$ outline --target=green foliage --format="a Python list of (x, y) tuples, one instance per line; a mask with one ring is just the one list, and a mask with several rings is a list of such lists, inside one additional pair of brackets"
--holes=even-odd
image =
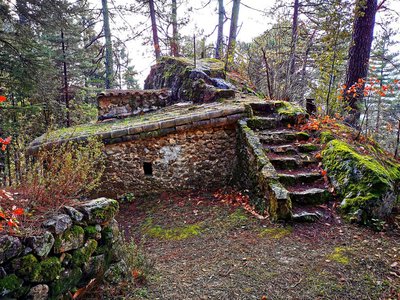
[(337, 263), (345, 265), (349, 264), (350, 260), (348, 256), (344, 255), (349, 251), (349, 248), (339, 247), (335, 247), (334, 251), (326, 257), (330, 260), (337, 262)]

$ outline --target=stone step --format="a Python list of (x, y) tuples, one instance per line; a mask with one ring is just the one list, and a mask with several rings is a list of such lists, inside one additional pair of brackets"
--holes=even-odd
[(318, 188), (298, 189), (294, 189), (294, 190), (289, 188), (289, 194), (291, 199), (293, 203), (298, 204), (304, 205), (317, 204), (321, 204), (325, 203), (331, 199), (332, 195), (325, 189)]
[(278, 104), (274, 102), (264, 102), (262, 103), (251, 103), (250, 105), (253, 111), (256, 116), (267, 116), (276, 112), (277, 108), (281, 107), (276, 105)]
[(322, 179), (323, 178), (319, 172), (301, 172), (285, 173), (279, 172), (278, 175), (281, 183), (285, 185), (291, 185), (302, 184), (313, 183)]
[(273, 157), (269, 157), (270, 162), (271, 162), (275, 169), (282, 170), (291, 170), (299, 168), (301, 165), (301, 160), (300, 162), (297, 158), (289, 156), (275, 156)]
[(280, 124), (280, 122), (278, 118), (274, 117), (255, 117), (248, 120), (247, 123), (250, 128), (254, 130), (258, 130), (273, 129), (279, 126)]
[(314, 144), (310, 143), (304, 143), (306, 144), (301, 144), (297, 145), (297, 149), (300, 151), (298, 152), (307, 153), (315, 151), (320, 150), (320, 147)]
[(277, 145), (267, 146), (267, 145), (263, 148), (268, 152), (272, 152), (270, 153), (289, 155), (294, 155), (298, 153), (296, 147), (292, 144), (286, 144), (284, 145)]
[(259, 137), (262, 144), (268, 145), (287, 144), (288, 142), (301, 141), (307, 141), (310, 137), (307, 133), (303, 132), (293, 131), (289, 130), (285, 130), (269, 131), (266, 130), (259, 133)]

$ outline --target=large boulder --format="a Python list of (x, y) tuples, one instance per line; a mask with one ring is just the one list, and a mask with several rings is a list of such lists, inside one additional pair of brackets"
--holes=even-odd
[(352, 147), (345, 142), (334, 139), (328, 143), (326, 149), (322, 152), (323, 164), (331, 181), (342, 200), (340, 208), (358, 222), (369, 225), (374, 225), (375, 221), (384, 219), (389, 216), (396, 202), (399, 198), (400, 169), (400, 165), (382, 157), (379, 161), (374, 157), (360, 154)]
[(197, 61), (195, 66), (193, 61), (185, 58), (166, 57), (162, 57), (158, 63), (152, 67), (149, 76), (146, 78), (144, 88), (147, 89), (157, 89), (168, 88), (172, 91), (170, 100), (172, 103), (182, 101), (192, 101), (196, 103), (211, 102), (220, 99), (234, 98), (235, 94), (233, 85), (225, 81), (224, 62), (214, 59), (202, 59)]

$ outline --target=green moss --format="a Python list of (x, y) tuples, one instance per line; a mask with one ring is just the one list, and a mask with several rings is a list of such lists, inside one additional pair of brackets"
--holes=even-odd
[(0, 278), (0, 296), (3, 296), (18, 290), (22, 287), (23, 281), (23, 280), (19, 278), (14, 274), (10, 274), (12, 275), (8, 275), (2, 278)]
[(371, 156), (365, 155), (361, 155), (345, 142), (337, 140), (333, 140), (328, 143), (327, 147), (322, 153), (324, 167), (328, 170), (328, 174), (332, 179), (338, 191), (344, 200), (340, 208), (347, 212), (354, 212), (361, 209), (368, 219), (375, 216), (374, 209), (382, 204), (384, 194), (391, 191), (394, 192), (394, 186), (400, 179), (400, 165), (389, 161), (384, 161), (380, 162)]
[(89, 261), (89, 259), (96, 249), (98, 244), (96, 240), (90, 239), (89, 239), (82, 248), (75, 250), (72, 255), (72, 262), (74, 266), (80, 267), (84, 264)]
[(333, 136), (332, 132), (328, 131), (322, 131), (320, 134), (320, 139), (322, 144), (325, 144), (335, 139), (334, 134)]
[(298, 115), (301, 114), (306, 114), (305, 110), (299, 106), (296, 105), (286, 101), (276, 101), (275, 104), (276, 108), (277, 106), (277, 111), (279, 114), (293, 117)]
[(95, 226), (88, 226), (84, 228), (84, 231), (86, 235), (93, 235), (97, 233), (97, 230)]
[(34, 269), (31, 275), (31, 280), (34, 282), (47, 282), (55, 280), (59, 275), (62, 269), (62, 267), (60, 261), (57, 257), (50, 257), (40, 262)]
[(150, 237), (155, 238), (169, 240), (181, 240), (193, 237), (199, 235), (202, 231), (200, 224), (192, 224), (179, 227), (171, 228), (166, 229), (158, 225), (152, 225), (152, 219), (148, 218), (143, 228), (144, 229), (144, 233)]
[(16, 275), (17, 274), (22, 277), (29, 276), (38, 265), (38, 261), (36, 257), (31, 254), (27, 254), (29, 255), (24, 256), (21, 258), (15, 260), (15, 265), (13, 262), (13, 266), (16, 271)]
[(339, 247), (335, 247), (334, 251), (326, 257), (328, 258), (328, 259), (336, 262), (342, 264), (346, 265), (349, 264), (350, 260), (348, 256), (345, 255), (345, 253), (349, 251), (349, 248)]
[(268, 236), (270, 238), (279, 240), (280, 239), (291, 234), (293, 230), (292, 227), (289, 227), (285, 228), (268, 228), (261, 230), (261, 232), (259, 234), (260, 237), (264, 237)]
[(92, 213), (97, 222), (105, 222), (109, 221), (114, 218), (119, 209), (119, 205), (118, 201), (114, 200), (110, 202), (110, 205), (101, 208), (95, 209)]
[(56, 253), (64, 252), (63, 247), (64, 244), (65, 246), (65, 242), (68, 243), (72, 241), (78, 245), (74, 247), (80, 246), (79, 245), (83, 244), (84, 238), (84, 234), (85, 234), (84, 230), (81, 226), (75, 225), (69, 229), (64, 232), (61, 236), (57, 236), (55, 239), (54, 248)]
[(82, 272), (80, 268), (75, 268), (71, 270), (67, 270), (61, 275), (60, 279), (57, 280), (52, 283), (50, 287), (51, 295), (54, 297), (58, 296), (68, 291), (70, 291), (74, 289), (78, 284), (82, 277)]
[(308, 143), (306, 144), (300, 144), (298, 147), (298, 149), (302, 152), (310, 152), (318, 150), (318, 146), (314, 144)]

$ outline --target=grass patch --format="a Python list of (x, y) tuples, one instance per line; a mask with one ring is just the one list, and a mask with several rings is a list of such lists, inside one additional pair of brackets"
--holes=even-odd
[(173, 228), (164, 228), (159, 225), (154, 225), (151, 218), (147, 218), (143, 227), (144, 234), (152, 238), (162, 239), (167, 240), (181, 240), (193, 237), (199, 235), (202, 231), (201, 225), (199, 223), (186, 225)]
[(266, 237), (266, 236), (270, 238), (279, 240), (280, 239), (291, 234), (293, 230), (292, 227), (289, 227), (285, 228), (270, 228), (262, 229), (260, 233), (259, 234), (260, 237)]
[(334, 251), (326, 257), (330, 260), (345, 265), (349, 264), (350, 260), (348, 256), (344, 255), (349, 251), (349, 248), (341, 247), (335, 247)]

